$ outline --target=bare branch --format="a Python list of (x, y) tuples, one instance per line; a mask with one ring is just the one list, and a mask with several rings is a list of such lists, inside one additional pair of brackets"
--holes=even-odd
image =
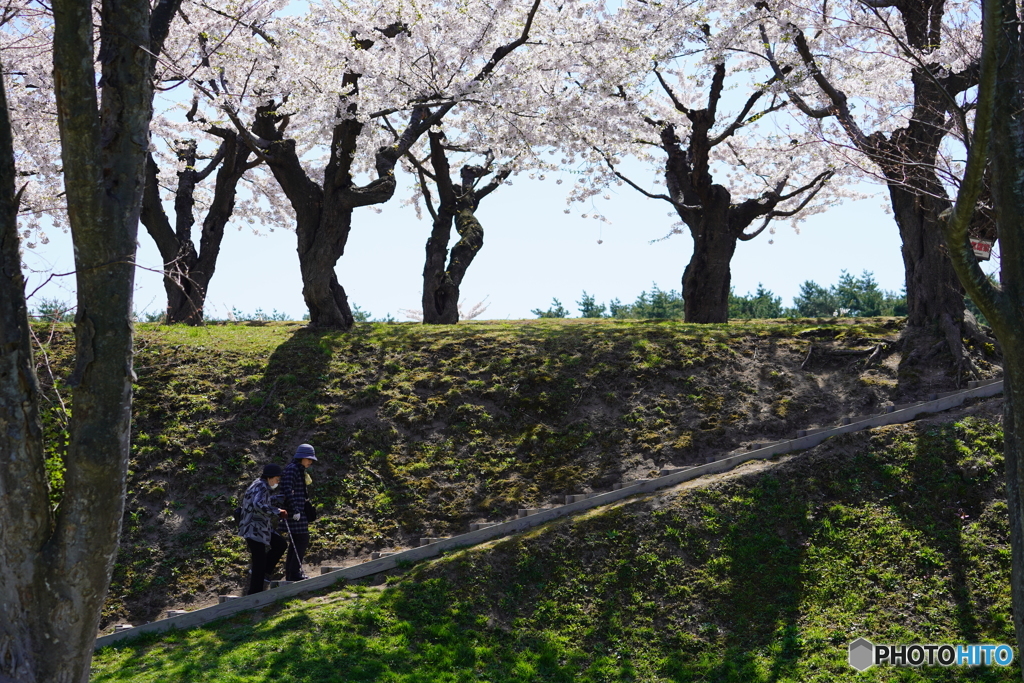
[(655, 67), (654, 73), (662, 87), (671, 100), (675, 108), (680, 112), (684, 114), (688, 115), (692, 112), (686, 106), (681, 103), (672, 89), (665, 80), (659, 70)]
[(201, 182), (207, 178), (225, 158), (227, 145), (226, 142), (222, 142), (216, 154), (207, 166), (201, 171), (196, 173), (195, 182), (197, 183)]
[[(787, 93), (794, 104), (806, 115), (811, 118), (820, 119), (833, 115), (832, 109), (828, 107), (816, 108), (810, 106), (803, 98), (803, 97), (791, 89), (787, 87)], [(776, 58), (772, 49), (765, 29), (763, 24), (760, 24), (759, 29), (767, 60), (772, 68), (776, 78), (784, 80), (786, 73), (785, 69), (781, 67)]]

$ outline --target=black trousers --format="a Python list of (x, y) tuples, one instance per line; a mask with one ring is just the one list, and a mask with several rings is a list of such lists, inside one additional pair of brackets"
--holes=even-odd
[(304, 559), (306, 551), (309, 545), (309, 533), (289, 533), (290, 542), (290, 546), (287, 553), (285, 565), (286, 576), (286, 580), (291, 581), (297, 581), (303, 579), (301, 563)]
[(280, 559), (287, 549), (287, 543), (283, 537), (275, 532), (271, 534), (269, 549), (264, 543), (246, 539), (247, 546), (251, 556), (251, 574), (248, 594), (261, 592), (264, 588), (264, 578), (271, 575)]

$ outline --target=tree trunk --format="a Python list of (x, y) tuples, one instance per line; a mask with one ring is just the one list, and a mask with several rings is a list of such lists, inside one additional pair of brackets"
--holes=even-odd
[(38, 658), (47, 634), (34, 610), (39, 606), (34, 594), (46, 595), (37, 581), (38, 549), (49, 535), (52, 524), (48, 502), (41, 425), (38, 413), (38, 387), (33, 363), (18, 237), (14, 155), (4, 84), (0, 81), (0, 426), (0, 503), (7, 512), (0, 549), (0, 662), (0, 680), (27, 681), (40, 680)]
[(0, 260), (0, 424), (0, 507), (9, 518), (0, 537), (0, 680), (21, 683), (87, 683), (95, 638), (118, 546), (128, 458), (132, 379), (132, 302), (135, 250), (152, 111), (153, 54), (159, 53), (178, 2), (158, 2), (155, 8), (140, 0), (104, 0), (100, 9), (99, 102), (94, 67), (93, 4), (79, 0), (54, 0), (54, 83), (68, 211), (75, 251), (77, 298), (75, 367), (71, 377), (73, 411), (69, 422), (70, 442), (65, 459), (64, 490), (56, 515), (50, 511), (38, 409), (39, 394), (32, 367), (24, 293), (11, 206), (13, 167), (11, 135), (5, 97), (0, 104)]
[(195, 268), (198, 258), (191, 240), (182, 245), (178, 255), (171, 260), (165, 259), (163, 280), (167, 301), (165, 324), (185, 324), (195, 326), (202, 325), (206, 290), (195, 281)]
[(902, 240), (902, 253), (905, 270), (908, 313), (907, 326), (903, 335), (903, 352), (900, 365), (902, 390), (913, 394), (918, 383), (914, 380), (929, 370), (939, 370), (944, 364), (936, 363), (934, 357), (939, 351), (947, 350), (952, 360), (952, 369), (958, 377), (965, 369), (966, 360), (962, 339), (967, 336), (964, 320), (964, 291), (953, 267), (942, 239), (939, 216), (953, 204), (944, 198), (929, 195), (894, 183), (889, 186), (892, 207)]
[(693, 242), (693, 253), (682, 277), (682, 292), (684, 301), (685, 321), (689, 323), (727, 323), (729, 294), (731, 290), (731, 274), (730, 263), (735, 251), (738, 238), (729, 225), (730, 195), (722, 186), (714, 185), (709, 200), (705, 200), (700, 218), (690, 229)]
[(1006, 491), (1010, 523), (1011, 549), (1011, 589), (1012, 615), (1016, 637), (1017, 652), (1024, 652), (1024, 470), (1021, 465), (1024, 460), (1024, 439), (1019, 429), (1024, 423), (1024, 397), (1020, 396), (1020, 388), (1024, 386), (1024, 354), (1020, 354), (1022, 341), (1019, 337), (1013, 341), (1013, 352), (1006, 350), (1012, 348), (1007, 339), (999, 337), (1004, 350), (1004, 403), (1003, 422), (1004, 444), (1004, 462), (1006, 481)]
[(394, 150), (384, 148), (377, 153), (379, 177), (364, 187), (353, 187), (349, 170), (362, 124), (353, 119), (346, 120), (335, 127), (331, 158), (326, 169), (322, 186), (307, 175), (299, 160), (294, 139), (285, 139), (271, 116), (258, 118), (254, 131), (265, 140), (273, 140), (266, 154), (269, 166), (296, 213), (297, 250), (303, 284), (303, 296), (309, 312), (311, 326), (350, 330), (355, 323), (344, 288), (339, 283), (335, 270), (336, 264), (343, 254), (351, 228), (353, 210), (357, 207), (386, 201), (394, 194)]
[[(210, 282), (214, 274), (226, 226), (233, 213), (238, 184), (249, 167), (248, 160), (251, 152), (235, 135), (223, 134), (224, 139), (214, 159), (203, 172), (196, 169), (195, 143), (186, 143), (179, 154), (187, 167), (179, 172), (175, 198), (175, 229), (171, 226), (160, 199), (157, 166), (150, 154), (147, 161), (147, 179), (141, 218), (149, 233), (156, 243), (164, 262), (164, 286), (167, 298), (165, 321), (169, 324), (203, 325), (205, 300)], [(192, 239), (193, 213), (195, 202), (195, 187), (218, 166), (212, 202), (203, 221), (198, 252)]]
[[(1017, 3), (1013, 0), (985, 0), (983, 4), (983, 42), (974, 134), (956, 204), (941, 222), (951, 262), (961, 282), (990, 322), (1003, 350), (1004, 388), (1004, 460), (1011, 546), (1011, 583), (1012, 613), (1018, 652), (1024, 652), (1024, 481), (1024, 437), (1019, 430), (1024, 426), (1024, 397), (1020, 396), (1024, 382), (1024, 174), (1024, 126), (1019, 115), (1024, 103), (1021, 85), (1024, 74), (1024, 52)], [(968, 242), (969, 228), (984, 182), (986, 165), (990, 167), (993, 210), (1002, 255), (999, 286), (993, 285), (981, 269)]]
[(432, 231), (426, 245), (426, 256), (423, 274), (422, 308), (424, 324), (454, 324), (458, 322), (458, 287), (453, 287), (446, 271), (446, 265), (451, 229), (455, 219), (452, 208), (443, 200), (432, 223)]
[(350, 230), (352, 208), (342, 208), (335, 216), (330, 227), (321, 225), (319, 220), (313, 225), (299, 221), (296, 227), (298, 238), (298, 253), (303, 284), (303, 296), (309, 312), (311, 325), (317, 327), (337, 328), (344, 330), (351, 329), (355, 321), (344, 289), (339, 282), (334, 268), (344, 252), (344, 247)]
[[(461, 284), (469, 267), (482, 247), (484, 234), (482, 226), (476, 217), (474, 209), (467, 206), (460, 208), (454, 219), (455, 225), (460, 238), (451, 251), (451, 257), (447, 269), (432, 272), (428, 276), (428, 269), (431, 265), (431, 247), (437, 233), (436, 226), (444, 214), (443, 205), (435, 222), (435, 229), (427, 245), (428, 258), (424, 273), (424, 292), (423, 296), (424, 312), (423, 324), (456, 324), (459, 320), (458, 304)], [(439, 256), (442, 269), (445, 255), (443, 251)], [(428, 309), (432, 313), (428, 319)]]
[[(966, 369), (973, 372), (973, 364), (965, 354), (962, 339), (974, 333), (964, 322), (963, 290), (957, 283), (942, 242), (940, 215), (950, 204), (936, 170), (937, 153), (947, 133), (957, 97), (977, 85), (977, 65), (970, 65), (955, 73), (940, 64), (922, 64), (912, 69), (913, 97), (907, 125), (894, 131), (865, 133), (852, 115), (847, 95), (835, 87), (818, 67), (803, 31), (790, 23), (795, 47), (831, 106), (813, 109), (798, 101), (801, 111), (816, 119), (837, 117), (853, 145), (882, 170), (890, 193), (894, 214), (901, 234), (906, 275), (908, 318), (902, 341), (903, 351), (900, 367), (900, 392), (912, 396), (919, 392), (919, 378), (941, 372), (940, 383), (948, 383), (951, 376), (958, 385)], [(942, 40), (943, 3), (932, 0), (910, 0), (896, 5), (907, 41), (927, 62)], [(948, 351), (948, 362), (936, 362), (934, 357), (944, 346)]]

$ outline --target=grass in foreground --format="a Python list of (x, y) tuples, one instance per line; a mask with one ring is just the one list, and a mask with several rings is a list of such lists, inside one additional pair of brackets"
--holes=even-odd
[(846, 665), (846, 643), (861, 635), (877, 643), (1014, 642), (1010, 617), (1008, 523), (1002, 483), (1001, 433), (996, 423), (973, 417), (939, 426), (904, 426), (836, 438), (812, 452), (766, 471), (617, 506), (417, 566), (379, 592), (357, 586), (267, 611), (259, 621), (248, 614), (204, 628), (105, 649), (95, 658), (93, 683), (212, 680), (221, 683), (297, 683), (301, 681), (488, 681), (495, 683), (538, 681), (719, 681), (736, 683), (798, 681), (1020, 681), (1018, 663), (1006, 669), (874, 668), (860, 675)]

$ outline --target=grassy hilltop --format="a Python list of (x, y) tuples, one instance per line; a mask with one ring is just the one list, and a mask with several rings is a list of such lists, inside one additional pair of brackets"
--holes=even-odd
[(1020, 681), (1020, 668), (873, 668), (860, 675), (846, 665), (846, 643), (862, 635), (877, 643), (1014, 642), (1010, 617), (1008, 520), (1002, 482), (1001, 434), (992, 402), (963, 414), (834, 438), (807, 453), (784, 457), (780, 463), (749, 463), (735, 471), (547, 525), (525, 534), (422, 563), (378, 588), (354, 584), (185, 632), (147, 637), (100, 651), (94, 661), (93, 683), (162, 683), (207, 680), (236, 683), (488, 681), (492, 683), (647, 681), (715, 681), (735, 683), (866, 681)]
[[(313, 442), (322, 461), (312, 468), (312, 494), (322, 510), (308, 558), (311, 565), (358, 560), (376, 549), (407, 545), (415, 537), (463, 532), (471, 521), (504, 520), (518, 508), (544, 505), (566, 494), (606, 489), (616, 481), (646, 477), (664, 465), (702, 462), (705, 456), (751, 443), (792, 436), (795, 429), (876, 410), (895, 396), (897, 355), (893, 351), (899, 320), (752, 322), (700, 327), (681, 323), (570, 320), (474, 323), (442, 328), (408, 324), (360, 324), (349, 334), (315, 331), (290, 323), (215, 325), (200, 328), (138, 327), (132, 456), (122, 542), (103, 622), (154, 620), (163, 609), (207, 604), (218, 593), (240, 591), (248, 558), (229, 518), (237, 498), (267, 460), (284, 463), (298, 443)], [(58, 391), (69, 372), (70, 329), (58, 327), (45, 347)], [(60, 412), (48, 369), (39, 371), (54, 400), (45, 417), (52, 436), (60, 435)]]

